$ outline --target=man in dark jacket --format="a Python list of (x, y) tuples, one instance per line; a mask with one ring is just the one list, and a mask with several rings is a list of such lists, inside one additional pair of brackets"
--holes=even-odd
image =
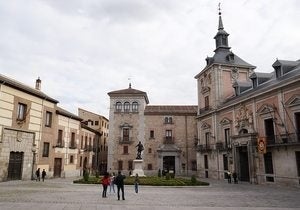
[(119, 172), (118, 170), (118, 174), (115, 179), (115, 183), (117, 186), (117, 192), (118, 200), (120, 200), (120, 189), (122, 193), (122, 200), (125, 200), (124, 193), (124, 179), (126, 178), (125, 175), (122, 175), (120, 170)]

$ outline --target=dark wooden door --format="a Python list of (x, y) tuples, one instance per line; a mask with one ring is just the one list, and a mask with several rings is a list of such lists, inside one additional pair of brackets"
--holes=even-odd
[(54, 163), (54, 177), (61, 177), (61, 171), (62, 163), (62, 159), (60, 158), (55, 158)]
[(7, 179), (10, 180), (21, 180), (22, 178), (22, 171), (23, 159), (24, 153), (22, 152), (10, 152), (10, 156), (8, 170), (8, 175)]

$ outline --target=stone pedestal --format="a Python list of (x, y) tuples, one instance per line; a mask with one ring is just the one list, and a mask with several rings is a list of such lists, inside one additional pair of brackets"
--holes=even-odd
[(142, 167), (143, 165), (143, 160), (141, 159), (137, 159), (133, 160), (134, 169), (131, 176), (135, 176), (137, 173), (139, 177), (145, 177), (145, 175)]

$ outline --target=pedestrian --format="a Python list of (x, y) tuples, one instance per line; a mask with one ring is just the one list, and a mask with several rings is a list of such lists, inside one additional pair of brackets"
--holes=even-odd
[(229, 171), (228, 170), (227, 175), (228, 183), (231, 183), (231, 172)]
[(139, 177), (137, 173), (136, 172), (135, 181), (134, 179), (135, 192), (138, 193)]
[(232, 175), (233, 179), (234, 179), (234, 183), (237, 184), (238, 182), (237, 175), (238, 174), (234, 171)]
[(101, 182), (103, 187), (102, 198), (106, 198), (107, 196), (107, 188), (110, 182), (109, 173), (107, 172), (106, 171), (103, 177), (102, 176)]
[(109, 184), (110, 188), (109, 193), (111, 193), (112, 189), (114, 194), (115, 192), (115, 187), (114, 189), (115, 181), (115, 173), (113, 172), (110, 177), (110, 186)]
[(45, 176), (46, 178), (46, 173), (45, 169), (43, 169), (42, 174), (42, 180), (44, 183)]
[(39, 167), (36, 171), (36, 181), (40, 181), (40, 169)]
[(125, 175), (121, 174), (121, 171), (118, 171), (118, 174), (115, 179), (115, 183), (117, 186), (117, 192), (118, 200), (120, 200), (120, 189), (122, 193), (122, 200), (125, 200), (124, 191), (124, 180), (126, 177)]

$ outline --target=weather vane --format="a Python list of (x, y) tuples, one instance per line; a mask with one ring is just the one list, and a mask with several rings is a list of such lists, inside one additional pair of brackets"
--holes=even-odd
[(131, 77), (128, 78), (129, 84), (129, 88), (131, 88)]

